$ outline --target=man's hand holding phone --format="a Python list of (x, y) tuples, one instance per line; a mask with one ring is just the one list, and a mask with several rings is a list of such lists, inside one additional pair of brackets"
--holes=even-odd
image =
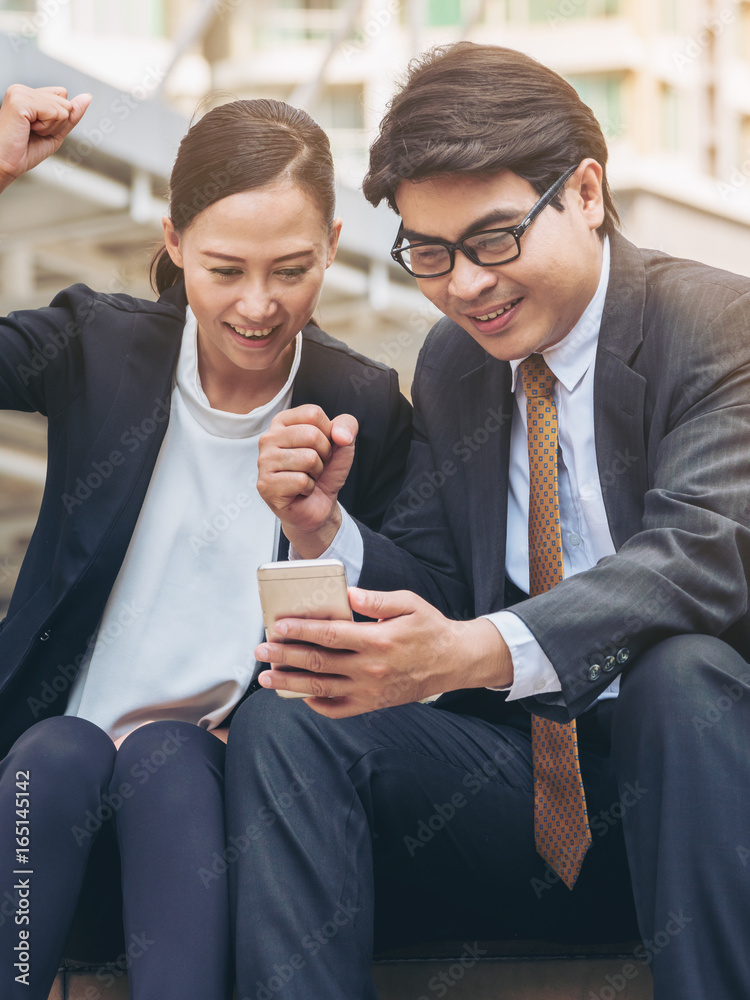
[(358, 428), (357, 419), (344, 413), (331, 420), (318, 405), (306, 404), (282, 412), (274, 418), (268, 431), (260, 437), (257, 487), (261, 496), (280, 521), (285, 534), (300, 556), (312, 559), (322, 554), (332, 542), (342, 522), (337, 500), (338, 494), (350, 471)]
[[(353, 611), (378, 620), (373, 622), (276, 618), (273, 633), (283, 641), (268, 640), (255, 650), (256, 658), (273, 666), (259, 675), (260, 686), (276, 691), (287, 690), (305, 698), (315, 711), (332, 718), (343, 718), (382, 708), (418, 701), (439, 693), (464, 688), (511, 685), (514, 676), (510, 653), (494, 624), (483, 618), (465, 622), (449, 620), (423, 599), (408, 591), (378, 592), (349, 588), (349, 602)], [(288, 666), (305, 672), (289, 673)]]

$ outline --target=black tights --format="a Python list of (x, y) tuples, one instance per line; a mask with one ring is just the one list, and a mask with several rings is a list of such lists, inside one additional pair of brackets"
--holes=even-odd
[[(117, 752), (110, 738), (93, 723), (74, 717), (56, 717), (39, 722), (20, 737), (0, 766), (0, 994), (9, 1000), (47, 1000), (71, 927), (89, 915), (84, 944), (78, 934), (67, 950), (71, 958), (88, 959), (98, 932), (107, 925), (118, 927), (121, 910), (124, 932), (103, 946), (111, 948), (110, 962), (97, 973), (104, 988), (128, 969), (132, 1000), (229, 1000), (232, 994), (223, 809), (224, 745), (219, 739), (192, 724), (170, 721), (147, 724), (131, 734)], [(22, 837), (25, 822), (31, 827), (27, 856)], [(27, 817), (23, 813), (25, 798), (29, 800)]]

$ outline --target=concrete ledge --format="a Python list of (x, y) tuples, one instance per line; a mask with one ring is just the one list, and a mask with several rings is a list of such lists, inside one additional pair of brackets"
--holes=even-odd
[[(650, 968), (632, 956), (637, 942), (603, 946), (574, 946), (550, 945), (537, 942), (467, 942), (442, 943), (384, 953), (374, 961), (373, 973), (381, 1000), (438, 1000), (449, 995), (451, 1000), (531, 1000), (654, 1000)], [(128, 1000), (127, 976), (115, 977), (105, 968), (69, 965), (59, 974), (49, 1000)]]

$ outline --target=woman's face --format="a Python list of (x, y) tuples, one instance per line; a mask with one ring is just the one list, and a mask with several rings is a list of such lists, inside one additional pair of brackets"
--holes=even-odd
[(166, 245), (171, 258), (184, 272), (188, 301), (197, 319), (199, 358), (202, 378), (206, 374), (214, 380), (236, 380), (241, 371), (247, 373), (246, 382), (253, 383), (253, 373), (263, 373), (263, 384), (288, 377), (295, 335), (310, 319), (318, 301), (325, 271), (334, 258), (342, 222), (336, 219), (330, 233), (317, 203), (305, 192), (286, 179), (255, 189), (227, 196), (201, 211), (181, 234), (176, 232), (170, 219), (164, 219)]

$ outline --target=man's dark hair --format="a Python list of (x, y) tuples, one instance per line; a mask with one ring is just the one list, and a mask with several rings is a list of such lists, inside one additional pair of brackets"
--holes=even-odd
[[(603, 169), (604, 220), (599, 233), (611, 235), (619, 221), (606, 178), (607, 147), (600, 125), (590, 108), (582, 102), (574, 88), (554, 71), (515, 49), (464, 42), (433, 49), (411, 63), (405, 83), (393, 98), (370, 151), (370, 165), (362, 187), (366, 198), (375, 206), (385, 199), (396, 213), (395, 192), (401, 182), (446, 174), (492, 175), (506, 168), (527, 181), (541, 195), (570, 167), (591, 156)], [(561, 210), (559, 199), (552, 203)]]

